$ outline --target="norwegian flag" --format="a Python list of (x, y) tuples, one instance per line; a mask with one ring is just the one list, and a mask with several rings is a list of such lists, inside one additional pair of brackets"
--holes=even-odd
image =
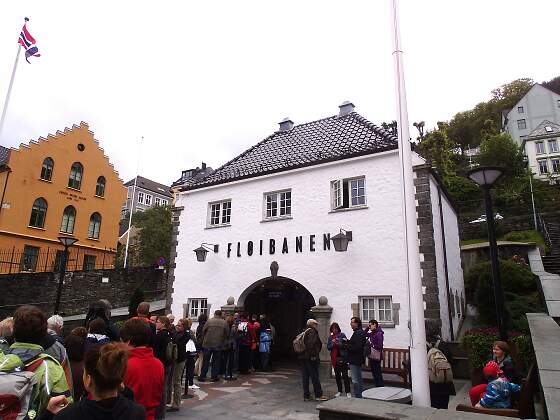
[(20, 34), (18, 42), (25, 50), (25, 54), (26, 60), (29, 64), (31, 62), (27, 59), (32, 56), (40, 57), (36, 43), (35, 39), (31, 35), (26, 28), (26, 24), (29, 19), (25, 17), (25, 23)]

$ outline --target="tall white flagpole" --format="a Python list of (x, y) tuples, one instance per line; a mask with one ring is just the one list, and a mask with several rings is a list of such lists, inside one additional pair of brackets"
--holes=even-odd
[(123, 268), (127, 268), (129, 244), (130, 242), (131, 231), (132, 215), (135, 203), (136, 195), (137, 182), (139, 173), (141, 157), (141, 149), (144, 137), (141, 137), (140, 145), (138, 149), (138, 155), (137, 162), (136, 175), (134, 180), (133, 193), (132, 193), (129, 217), (126, 246), (125, 249), (125, 255), (124, 259)]
[(410, 136), (403, 65), (398, 16), (397, 0), (391, 0), (392, 19), (393, 53), (395, 76), (399, 154), (400, 159), (403, 203), (404, 232), (406, 247), (406, 259), (408, 270), (408, 284), (410, 315), (409, 325), (411, 342), (410, 355), (413, 404), (417, 406), (429, 407), (430, 403), (424, 309), (420, 263), (419, 245), (414, 185), (412, 165), (412, 154), (409, 140)]
[(17, 67), (22, 46), (20, 43), (17, 53), (12, 72), (8, 89), (4, 103), (3, 108), (2, 114), (0, 120), (0, 141), (2, 138), (2, 133), (8, 106), (15, 77)]

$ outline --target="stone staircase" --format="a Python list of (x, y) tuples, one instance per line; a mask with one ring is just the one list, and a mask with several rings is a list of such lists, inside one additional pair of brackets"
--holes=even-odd
[(542, 258), (544, 267), (547, 272), (556, 274), (560, 274), (560, 221), (556, 218), (547, 218), (544, 220), (548, 233), (550, 244), (550, 253)]

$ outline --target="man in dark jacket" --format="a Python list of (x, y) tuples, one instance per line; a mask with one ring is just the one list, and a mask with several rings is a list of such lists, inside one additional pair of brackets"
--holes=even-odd
[(210, 366), (210, 359), (212, 360), (211, 379), (214, 382), (218, 381), (218, 376), (220, 369), (221, 353), (229, 337), (229, 329), (227, 323), (222, 317), (222, 310), (218, 310), (214, 312), (214, 317), (207, 321), (202, 330), (203, 364), (199, 381), (203, 383)]
[(357, 317), (351, 317), (351, 326), (353, 333), (348, 344), (348, 358), (355, 398), (362, 398), (363, 383), (362, 378), (362, 366), (364, 362), (364, 348), (366, 341), (366, 337), (362, 327), (362, 321)]
[(322, 348), (322, 344), (317, 329), (318, 322), (312, 318), (307, 321), (307, 329), (304, 334), (304, 342), (305, 350), (298, 356), (302, 361), (302, 377), (303, 383), (304, 401), (308, 401), (311, 400), (309, 388), (309, 381), (310, 377), (313, 385), (315, 400), (322, 401), (328, 400), (323, 395), (323, 393), (319, 379), (319, 354)]
[(173, 378), (172, 380), (173, 386), (172, 407), (167, 410), (169, 411), (179, 411), (182, 397), (181, 383), (181, 379), (187, 357), (186, 348), (187, 341), (190, 339), (190, 334), (185, 333), (186, 327), (188, 324), (188, 319), (179, 319), (175, 327), (176, 333), (174, 337), (174, 341), (177, 347), (177, 357), (174, 362), (173, 371)]

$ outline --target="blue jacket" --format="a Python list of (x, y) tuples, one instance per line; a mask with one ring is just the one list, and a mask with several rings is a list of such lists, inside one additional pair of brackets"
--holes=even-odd
[(500, 378), (489, 383), (487, 386), (484, 397), (480, 401), (480, 406), (487, 408), (511, 408), (511, 394), (516, 393), (520, 391), (520, 386)]
[(269, 329), (260, 333), (259, 340), (259, 352), (262, 353), (269, 353), (270, 351), (270, 346), (272, 339), (272, 335)]
[(336, 345), (338, 349), (338, 357), (346, 361), (348, 357), (347, 346), (347, 341), (344, 345), (342, 341), (348, 340), (345, 334), (341, 332), (334, 341), (332, 334), (329, 335), (327, 344), (327, 348), (331, 353), (335, 345)]

